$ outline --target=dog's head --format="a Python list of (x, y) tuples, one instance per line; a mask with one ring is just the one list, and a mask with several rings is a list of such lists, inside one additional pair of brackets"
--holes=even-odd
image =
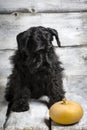
[(32, 27), (29, 29), (17, 35), (18, 49), (20, 52), (24, 52), (26, 53), (28, 58), (27, 57), (27, 62), (29, 63), (27, 63), (30, 69), (30, 70), (34, 69), (32, 70), (40, 68), (41, 66), (45, 66), (50, 65), (52, 56), (51, 55), (53, 51), (53, 47), (52, 43), (53, 39), (53, 36), (55, 36), (58, 46), (60, 47), (60, 42), (58, 36), (58, 34), (56, 30), (51, 28), (47, 28), (39, 26), (40, 27)]

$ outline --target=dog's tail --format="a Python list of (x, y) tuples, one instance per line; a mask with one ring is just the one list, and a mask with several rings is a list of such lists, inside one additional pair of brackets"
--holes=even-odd
[(54, 29), (50, 28), (47, 28), (50, 33), (54, 36), (55, 36), (57, 43), (58, 46), (61, 47), (60, 41), (58, 36), (58, 32)]
[(11, 110), (12, 102), (9, 102), (6, 114), (6, 118), (5, 121), (3, 125), (3, 130), (5, 130), (6, 126), (6, 124), (10, 116), (11, 112)]

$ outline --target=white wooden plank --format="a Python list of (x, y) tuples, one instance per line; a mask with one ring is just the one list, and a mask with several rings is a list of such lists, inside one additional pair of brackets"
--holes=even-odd
[(26, 12), (31, 12), (33, 7), (33, 0), (24, 0), (26, 1), (22, 0), (19, 1), (15, 0), (0, 0), (0, 13), (10, 13), (15, 11)]
[[(63, 66), (65, 70), (64, 71), (64, 75), (85, 75), (86, 77), (87, 73), (87, 47), (82, 47), (84, 48), (56, 48), (56, 50), (55, 50), (57, 55), (59, 56), (61, 63), (62, 61), (62, 66)], [(14, 51), (0, 51), (0, 78), (2, 79), (4, 77), (6, 78), (10, 74), (12, 69), (12, 65), (10, 63), (9, 57), (13, 55)]]
[(73, 75), (75, 76), (67, 76), (64, 80), (64, 85), (66, 92), (66, 97), (68, 100), (72, 100), (78, 102), (83, 107), (84, 113), (83, 117), (82, 118), (79, 123), (75, 124), (76, 125), (67, 126), (63, 126), (53, 122), (51, 124), (51, 130), (87, 130), (87, 99), (86, 101), (87, 97), (87, 86), (86, 88), (87, 84), (87, 77), (85, 76), (77, 76)]
[[(31, 100), (30, 105), (30, 110), (25, 112), (18, 113), (14, 112), (12, 112), (10, 117), (7, 123), (7, 125), (6, 130), (49, 130), (49, 120), (48, 109), (46, 105), (47, 104), (45, 104), (40, 101), (48, 101), (48, 98), (44, 96), (45, 97), (43, 97), (38, 100)], [(5, 120), (5, 116), (7, 108), (7, 103), (4, 98), (4, 93), (6, 85), (7, 80), (6, 78), (2, 78), (2, 80), (0, 80), (0, 130), (4, 130), (2, 129), (3, 125), (3, 124)]]
[(65, 75), (87, 75), (87, 47), (83, 47), (79, 48), (81, 47), (77, 48), (71, 48), (73, 47), (69, 48), (58, 48), (56, 49), (56, 53), (59, 57), (61, 62), (62, 62), (63, 68), (64, 66), (65, 72), (64, 70)]
[[(14, 14), (8, 15), (0, 15), (0, 49), (13, 49), (17, 47), (16, 39), (16, 35), (22, 31), (24, 31), (30, 27), (33, 26), (41, 26), (50, 27), (55, 29), (59, 32), (59, 36), (61, 43), (62, 46), (82, 45), (87, 44), (87, 21), (87, 13), (68, 13), (50, 14), (46, 14), (42, 13), (44, 14), (29, 15), (31, 14), (18, 14), (16, 17)], [(56, 44), (55, 41), (54, 44)]]
[(35, 11), (38, 12), (73, 12), (82, 11), (86, 11), (87, 9), (87, 0), (79, 0), (81, 1), (77, 0), (49, 0), (51, 1), (43, 0), (38, 0), (38, 3), (37, 0), (35, 0)]
[(87, 0), (65, 0), (67, 1), (63, 0), (49, 0), (51, 1), (43, 0), (24, 0), (26, 1), (20, 0), (21, 1), (13, 0), (0, 0), (0, 12), (3, 13), (9, 13), (15, 11), (28, 12), (32, 12), (34, 10), (36, 12), (68, 12), (72, 11), (70, 12), (75, 11), (87, 11)]
[(11, 72), (12, 68), (12, 66), (9, 59), (11, 55), (12, 56), (14, 52), (15, 51), (0, 51), (0, 76), (1, 82), (4, 76), (4, 78), (8, 77)]

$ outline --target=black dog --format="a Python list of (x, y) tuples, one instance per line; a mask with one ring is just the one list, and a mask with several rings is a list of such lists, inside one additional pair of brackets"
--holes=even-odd
[(26, 111), (29, 109), (29, 105), (28, 102), (31, 98), (35, 98), (36, 99), (43, 95), (47, 95), (49, 98), (49, 106), (58, 101), (62, 100), (63, 97), (64, 99), (64, 93), (62, 82), (62, 70), (63, 70), (60, 66), (61, 63), (60, 62), (58, 59), (58, 58), (55, 53), (54, 48), (52, 44), (53, 36), (56, 38), (58, 46), (60, 47), (60, 42), (59, 40), (57, 31), (55, 29), (47, 28), (39, 26), (40, 27), (32, 27), (29, 29), (17, 35), (18, 48), (15, 54), (12, 58), (13, 67), (12, 74), (10, 75), (6, 90), (5, 97), (8, 102), (9, 102), (9, 106), (11, 111), (21, 112), (22, 111)]

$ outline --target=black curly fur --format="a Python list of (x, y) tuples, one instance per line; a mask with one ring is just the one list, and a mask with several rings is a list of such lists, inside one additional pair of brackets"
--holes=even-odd
[(21, 112), (22, 111), (26, 111), (30, 108), (29, 107), (28, 101), (32, 98), (36, 98), (36, 99), (43, 95), (47, 95), (50, 99), (49, 104), (49, 106), (58, 101), (62, 100), (63, 97), (64, 99), (64, 93), (62, 81), (62, 70), (63, 70), (60, 66), (61, 63), (55, 53), (54, 48), (52, 44), (53, 36), (56, 38), (58, 46), (60, 46), (60, 44), (57, 32), (56, 30), (39, 26), (40, 27), (32, 27), (24, 32), (21, 33), (17, 35), (18, 48), (13, 57), (12, 55), (12, 60), (13, 68), (12, 73), (9, 77), (9, 79), (7, 85), (5, 96), (6, 100), (10, 103), (10, 101), (12, 105), (11, 107), (11, 111)]

